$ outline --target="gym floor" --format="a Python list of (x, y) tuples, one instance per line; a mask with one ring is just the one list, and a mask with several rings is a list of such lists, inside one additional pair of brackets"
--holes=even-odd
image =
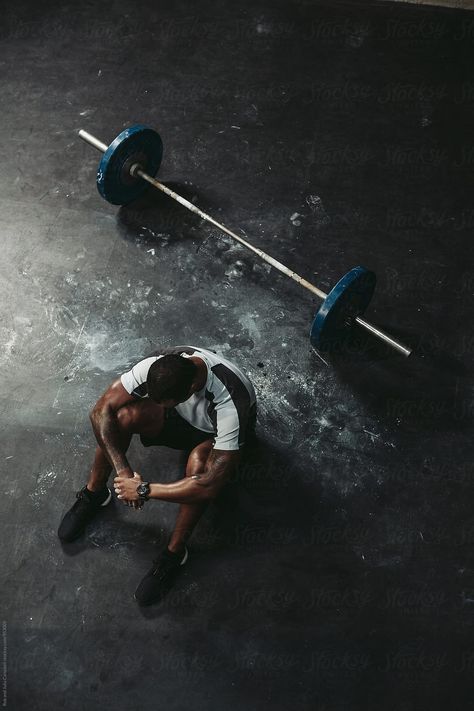
[[(468, 260), (474, 222), (472, 202), (473, 49), (474, 15), (463, 11), (385, 3), (294, 0), (138, 2), (19, 2), (3, 8), (0, 36), (2, 142), (1, 201), (2, 208), (1, 315), (2, 600), (4, 701), (11, 710), (139, 709), (143, 711), (302, 710), (315, 711), (465, 709), (473, 670), (474, 534), (470, 379), (473, 270)], [(217, 349), (248, 372), (257, 390), (259, 444), (224, 496), (211, 506), (190, 543), (190, 561), (164, 603), (141, 610), (132, 594), (173, 527), (177, 505), (153, 501), (139, 513), (114, 503), (77, 543), (60, 546), (57, 525), (87, 477), (95, 444), (88, 420), (89, 409), (112, 380), (156, 346), (183, 343)], [(99, 154), (77, 138), (82, 127), (107, 143), (133, 123), (145, 123), (160, 131), (166, 148), (159, 178), (326, 291), (348, 270), (360, 263), (378, 273), (378, 288), (365, 317), (415, 348), (408, 360), (358, 333), (347, 352), (318, 354), (309, 346), (308, 331), (320, 301), (157, 192), (119, 209), (101, 199), (94, 183)], [(183, 457), (175, 451), (132, 444), (130, 460), (149, 480), (172, 481), (183, 474)]]

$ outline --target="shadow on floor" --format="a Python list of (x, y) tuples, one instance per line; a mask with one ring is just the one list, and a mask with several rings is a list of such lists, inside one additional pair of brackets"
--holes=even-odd
[(346, 385), (379, 416), (387, 417), (393, 421), (403, 422), (406, 428), (433, 431), (464, 431), (471, 427), (473, 418), (473, 409), (467, 398), (468, 368), (460, 358), (434, 343), (424, 343), (416, 345), (416, 337), (412, 334), (403, 333), (386, 324), (376, 324), (408, 345), (414, 344), (412, 355), (407, 359), (373, 337), (360, 333), (358, 328), (349, 333), (345, 341), (337, 350), (322, 355), (335, 371), (340, 382)]

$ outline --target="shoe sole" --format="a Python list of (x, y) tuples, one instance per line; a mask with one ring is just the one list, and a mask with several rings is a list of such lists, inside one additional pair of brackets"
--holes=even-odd
[(105, 501), (101, 504), (101, 507), (103, 507), (107, 505), (111, 500), (112, 496), (111, 490), (107, 487), (109, 492), (108, 496)]

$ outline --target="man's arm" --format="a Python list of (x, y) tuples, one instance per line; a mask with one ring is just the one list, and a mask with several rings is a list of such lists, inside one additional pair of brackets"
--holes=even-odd
[[(223, 485), (228, 481), (239, 461), (240, 455), (238, 450), (227, 451), (212, 449), (203, 471), (170, 484), (150, 483), (150, 498), (163, 500), (170, 502), (187, 504), (208, 501), (216, 497)], [(123, 473), (114, 479), (114, 486), (120, 490), (120, 498), (126, 501), (133, 501), (139, 499), (136, 489), (139, 481), (135, 480), (131, 481), (122, 477), (127, 476)]]
[(194, 475), (170, 484), (163, 484), (155, 483), (150, 485), (150, 497), (180, 503), (191, 503), (208, 500), (215, 498), (225, 483), (229, 480), (239, 461), (239, 451), (217, 450), (213, 449), (210, 453), (203, 471)]
[(117, 419), (117, 411), (126, 404), (135, 401), (135, 397), (127, 392), (123, 386), (120, 379), (117, 379), (99, 399), (90, 414), (90, 418), (95, 436), (114, 469), (123, 476), (133, 477), (133, 472), (128, 461), (122, 445)]

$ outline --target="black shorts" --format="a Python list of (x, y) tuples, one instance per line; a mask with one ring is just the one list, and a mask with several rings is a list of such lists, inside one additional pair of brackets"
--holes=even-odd
[(205, 432), (194, 427), (183, 418), (179, 414), (174, 408), (165, 409), (165, 419), (163, 427), (160, 433), (155, 437), (140, 436), (141, 441), (144, 446), (166, 446), (174, 449), (183, 450), (191, 450), (206, 440), (213, 440), (215, 436), (213, 432)]
[[(141, 443), (146, 447), (153, 446), (164, 446), (179, 450), (190, 451), (203, 442), (207, 440), (215, 441), (215, 433), (207, 432), (197, 429), (190, 424), (183, 418), (179, 414), (174, 408), (165, 409), (165, 419), (163, 427), (160, 433), (155, 437), (148, 437), (140, 434)], [(253, 406), (250, 411), (246, 431), (246, 441), (255, 437), (256, 415), (256, 408)]]

